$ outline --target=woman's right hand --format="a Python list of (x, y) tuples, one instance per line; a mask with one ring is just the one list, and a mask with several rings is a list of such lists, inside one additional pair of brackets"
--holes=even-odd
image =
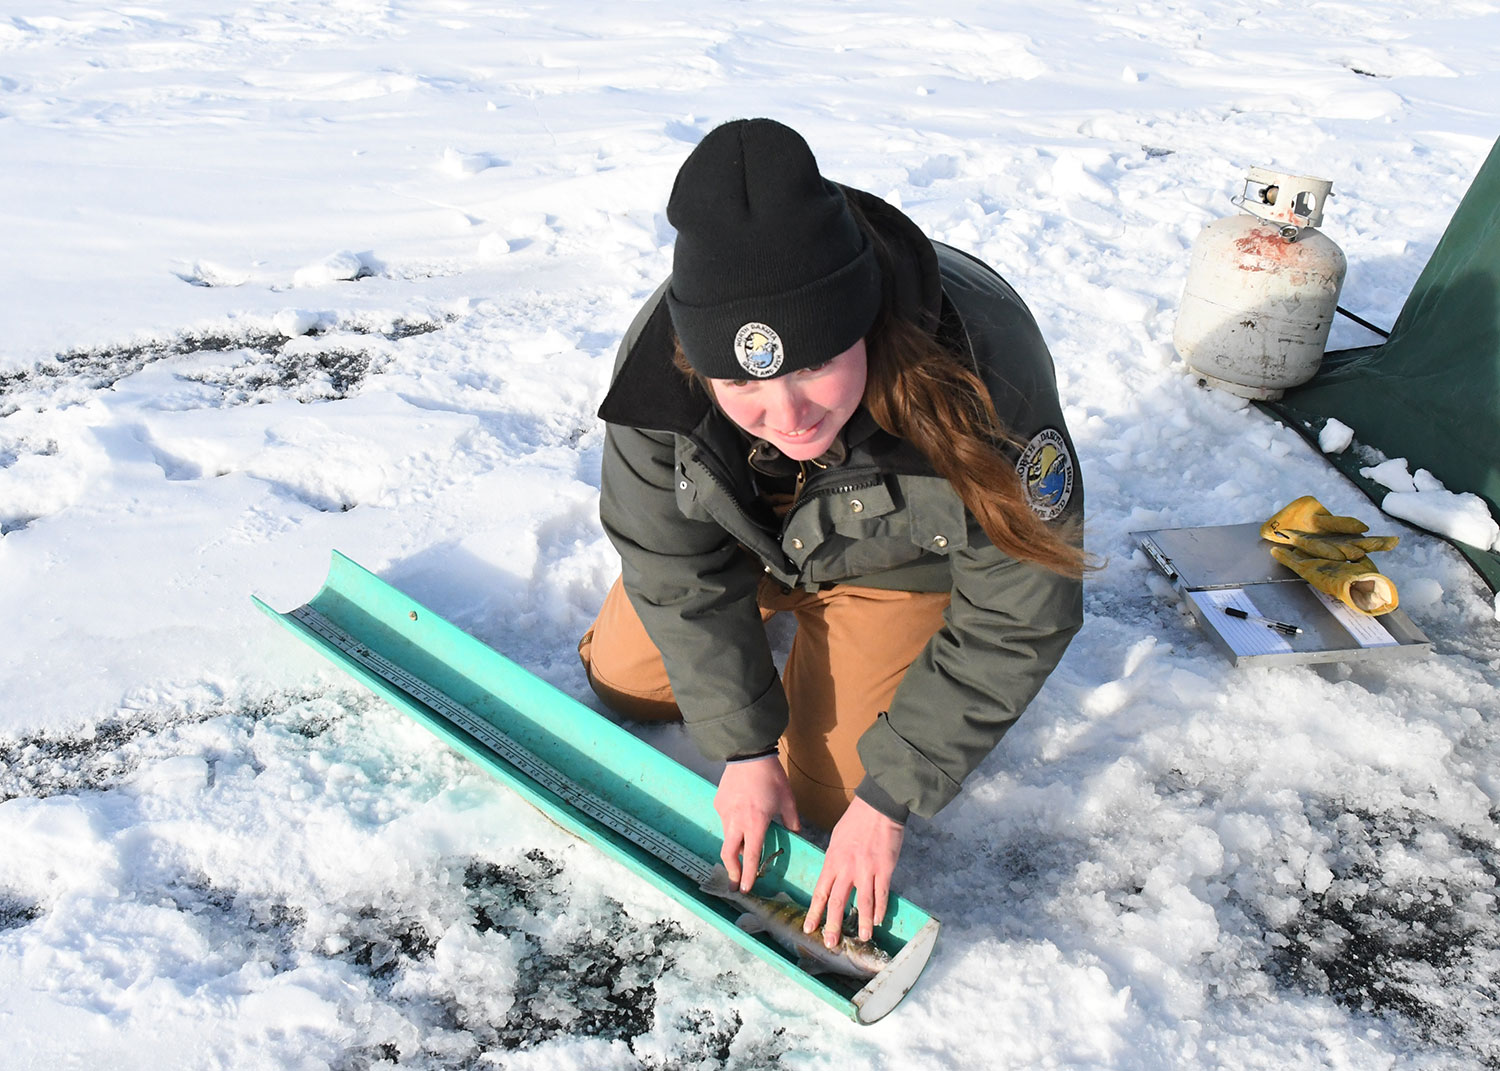
[(757, 879), (767, 829), (771, 821), (778, 816), (789, 831), (800, 832), (801, 826), (790, 784), (777, 756), (773, 754), (759, 758), (727, 764), (715, 795), (714, 806), (721, 819), (725, 835), (720, 857), (732, 882), (737, 883), (742, 891), (748, 892)]

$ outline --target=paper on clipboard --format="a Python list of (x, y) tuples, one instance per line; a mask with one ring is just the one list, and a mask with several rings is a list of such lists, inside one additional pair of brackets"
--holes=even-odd
[(1378, 618), (1356, 613), (1341, 601), (1317, 589), (1311, 590), (1358, 644), (1364, 648), (1398, 645), (1399, 641), (1395, 639)]
[(1220, 588), (1216, 589), (1191, 590), (1186, 593), (1206, 616), (1213, 621), (1215, 627), (1237, 656), (1259, 655), (1292, 652), (1292, 647), (1282, 634), (1258, 622), (1231, 616), (1224, 612), (1226, 607), (1233, 607), (1254, 615), (1262, 615), (1243, 588)]

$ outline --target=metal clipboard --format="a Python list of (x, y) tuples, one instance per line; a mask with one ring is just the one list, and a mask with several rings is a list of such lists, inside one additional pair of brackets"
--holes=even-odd
[[(1430, 654), (1433, 644), (1402, 609), (1363, 620), (1327, 600), (1269, 554), (1268, 544), (1259, 537), (1259, 522), (1232, 525), (1154, 530), (1132, 533), (1158, 570), (1173, 584), (1185, 606), (1215, 645), (1237, 666), (1254, 665), (1270, 666), (1370, 660)], [(1301, 634), (1269, 637), (1245, 631), (1247, 623), (1228, 616), (1222, 609), (1224, 603), (1253, 607), (1261, 616), (1300, 625)], [(1359, 632), (1376, 635), (1376, 641), (1361, 640)], [(1264, 634), (1273, 631), (1256, 625)], [(1378, 638), (1382, 629), (1388, 639)]]

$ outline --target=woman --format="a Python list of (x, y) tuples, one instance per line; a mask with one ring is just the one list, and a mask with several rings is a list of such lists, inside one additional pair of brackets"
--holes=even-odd
[[(579, 649), (594, 689), (624, 717), (646, 720), (681, 719), (706, 758), (727, 761), (714, 802), (724, 827), (723, 862), (744, 891), (752, 886), (770, 820), (797, 831), (803, 816), (833, 831), (806, 924), (834, 946), (853, 890), (864, 940), (882, 920), (908, 813), (930, 816), (945, 804), (1035, 695), (1081, 624), (1082, 492), (1046, 346), (1024, 304), (1001, 278), (974, 258), (929, 241), (903, 214), (871, 195), (826, 181), (802, 137), (778, 122), (760, 119), (727, 123), (708, 134), (680, 169), (666, 211), (678, 234), (672, 276), (648, 301), (625, 336), (601, 417), (607, 422), (600, 518), (622, 558), (622, 573)], [(780, 610), (793, 612), (799, 626), (780, 679), (774, 666), (763, 622)]]

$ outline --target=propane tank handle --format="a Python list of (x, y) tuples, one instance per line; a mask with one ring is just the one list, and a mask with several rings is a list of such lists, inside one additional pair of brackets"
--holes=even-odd
[(1313, 229), (1321, 222), (1323, 205), (1327, 197), (1331, 195), (1331, 182), (1307, 176), (1294, 175), (1266, 168), (1252, 167), (1247, 172), (1243, 193), (1229, 198), (1235, 206), (1277, 227), (1281, 237), (1290, 243), (1296, 241), (1304, 229)]

